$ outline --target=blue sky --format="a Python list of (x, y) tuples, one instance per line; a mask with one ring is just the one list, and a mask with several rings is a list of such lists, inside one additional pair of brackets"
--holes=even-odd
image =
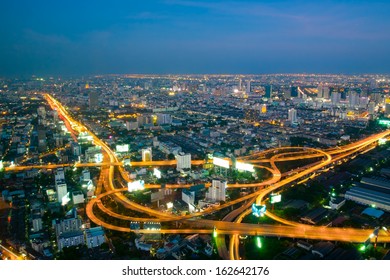
[(0, 3), (1, 16), (0, 75), (63, 75), (125, 73), (341, 73), (390, 73), (390, 1), (198, 1), (192, 0), (86, 1), (49, 1), (5, 0)]

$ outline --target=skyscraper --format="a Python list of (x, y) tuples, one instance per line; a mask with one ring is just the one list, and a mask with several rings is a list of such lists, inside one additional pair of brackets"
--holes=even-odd
[(250, 94), (251, 90), (251, 81), (249, 80), (247, 81), (246, 92), (248, 94)]
[(293, 97), (298, 97), (298, 87), (296, 86), (291, 86), (291, 92), (290, 96)]
[(293, 108), (291, 109), (289, 109), (288, 112), (288, 121), (290, 121), (292, 123), (297, 123), (297, 111)]
[(90, 109), (94, 109), (98, 108), (98, 95), (96, 91), (91, 90), (90, 89), (88, 93), (89, 97), (89, 107)]
[(341, 97), (341, 93), (334, 91), (333, 93), (332, 91), (331, 100), (333, 105), (335, 105), (339, 103), (340, 103)]
[(264, 97), (267, 98), (269, 98), (269, 100), (272, 96), (272, 85), (266, 85), (265, 88), (265, 93)]
[(359, 95), (354, 91), (350, 91), (349, 94), (348, 98), (349, 102), (349, 106), (352, 107), (358, 106), (359, 104)]

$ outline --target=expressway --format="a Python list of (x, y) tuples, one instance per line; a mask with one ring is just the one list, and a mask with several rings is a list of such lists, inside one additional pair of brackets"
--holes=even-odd
[(3, 256), (4, 256), (9, 260), (23, 260), (23, 256), (18, 255), (6, 247), (0, 244), (0, 251), (2, 252)]
[[(267, 181), (249, 184), (233, 184), (228, 187), (246, 188), (251, 187), (256, 189), (253, 193), (232, 201), (227, 202), (217, 207), (207, 209), (203, 212), (199, 212), (184, 216), (178, 216), (143, 206), (126, 198), (122, 192), (128, 189), (119, 187), (114, 184), (114, 169), (119, 168), (121, 178), (116, 181), (129, 181), (124, 171), (123, 166), (109, 146), (102, 141), (82, 124), (71, 117), (63, 106), (49, 94), (45, 96), (52, 108), (56, 108), (61, 116), (66, 120), (71, 128), (77, 132), (88, 132), (93, 138), (95, 144), (102, 147), (104, 155), (104, 160), (100, 165), (102, 169), (95, 198), (86, 205), (86, 213), (91, 221), (108, 229), (126, 232), (131, 232), (130, 228), (113, 225), (96, 216), (94, 210), (98, 209), (113, 218), (131, 221), (180, 221), (191, 226), (186, 229), (161, 229), (160, 233), (211, 233), (213, 226), (217, 228), (220, 235), (228, 234), (232, 236), (229, 247), (230, 258), (237, 258), (237, 245), (238, 235), (257, 235), (326, 240), (357, 242), (364, 242), (373, 230), (368, 230), (349, 228), (334, 228), (311, 226), (304, 225), (282, 219), (270, 213), (269, 216), (282, 224), (274, 225), (257, 225), (240, 223), (244, 216), (250, 214), (251, 209), (246, 210), (255, 199), (259, 205), (268, 194), (279, 189), (287, 184), (305, 177), (324, 167), (328, 166), (336, 161), (361, 152), (375, 144), (380, 139), (390, 135), (390, 131), (379, 133), (345, 146), (325, 150), (297, 147), (286, 147), (268, 150), (240, 159), (242, 161), (256, 163), (262, 162), (269, 163), (271, 167), (257, 166), (257, 168), (266, 168), (272, 173), (272, 177)], [(101, 199), (107, 196), (113, 196), (127, 208), (156, 218), (142, 218), (120, 215), (105, 207)], [(276, 165), (277, 162), (298, 160), (316, 158), (318, 162), (310, 164), (294, 173), (281, 174)], [(230, 213), (221, 221), (199, 219), (205, 215), (239, 203), (243, 203), (243, 205)], [(176, 165), (176, 160), (170, 161), (133, 162), (131, 166), (163, 166)], [(41, 166), (32, 167), (28, 166), (6, 167), (6, 171), (19, 170), (31, 168), (45, 168)], [(390, 236), (381, 235), (379, 242), (390, 242)], [(100, 166), (94, 163), (78, 164), (77, 167), (90, 166)], [(168, 185), (167, 188), (173, 188), (188, 187), (188, 185)], [(139, 230), (138, 233), (153, 233), (149, 230)], [(193, 164), (205, 164), (201, 161), (193, 161)], [(159, 185), (149, 185), (150, 188), (159, 188)], [(220, 253), (226, 255), (226, 250), (221, 249)], [(55, 165), (48, 165), (48, 168), (56, 168)], [(239, 215), (235, 222), (231, 221)], [(222, 239), (218, 243), (223, 244)]]

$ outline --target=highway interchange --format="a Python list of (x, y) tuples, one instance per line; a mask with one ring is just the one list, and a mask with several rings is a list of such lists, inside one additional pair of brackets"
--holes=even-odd
[[(285, 185), (305, 178), (341, 160), (346, 159), (357, 154), (366, 152), (376, 146), (379, 139), (388, 137), (390, 134), (389, 130), (368, 137), (351, 144), (326, 150), (298, 147), (285, 147), (264, 151), (244, 157), (238, 160), (254, 164), (256, 168), (264, 168), (271, 172), (272, 176), (266, 181), (248, 184), (229, 184), (228, 188), (254, 188), (253, 192), (237, 199), (229, 201), (218, 206), (184, 216), (180, 216), (147, 207), (128, 199), (123, 193), (128, 191), (126, 182), (130, 181), (122, 164), (108, 145), (100, 139), (83, 124), (71, 117), (63, 105), (49, 94), (44, 94), (46, 99), (52, 108), (57, 110), (59, 115), (71, 130), (72, 138), (82, 132), (88, 132), (93, 138), (94, 144), (102, 147), (103, 163), (77, 163), (71, 165), (77, 167), (100, 166), (101, 171), (96, 190), (96, 197), (89, 201), (86, 207), (87, 216), (94, 223), (108, 229), (123, 232), (133, 231), (128, 227), (113, 225), (109, 220), (103, 220), (100, 215), (96, 215), (96, 210), (116, 219), (127, 221), (150, 222), (164, 222), (179, 221), (183, 225), (179, 228), (161, 229), (157, 232), (169, 234), (210, 234), (214, 231), (218, 231), (217, 242), (218, 252), (223, 259), (240, 259), (238, 249), (239, 235), (253, 235), (340, 241), (360, 243), (364, 242), (372, 232), (372, 229), (343, 228), (336, 228), (321, 226), (312, 226), (286, 220), (267, 210), (266, 215), (278, 223), (273, 225), (261, 224), (263, 225), (242, 223), (243, 218), (251, 213), (251, 206), (253, 202), (259, 205), (263, 204), (271, 193), (279, 191)], [(104, 205), (103, 198), (110, 196), (127, 208), (153, 218), (132, 217), (116, 213)], [(277, 166), (277, 162), (299, 160), (312, 158), (316, 162), (286, 173), (281, 173)], [(240, 207), (232, 211), (220, 221), (210, 220), (202, 217), (225, 208), (231, 207), (242, 202)], [(131, 166), (144, 166), (148, 167), (163, 166), (171, 166), (176, 164), (176, 160), (168, 161), (132, 162)], [(7, 167), (5, 171), (17, 171), (35, 168), (43, 168), (52, 169), (68, 165), (50, 165), (20, 166)], [(390, 242), (390, 236), (381, 230), (378, 241), (382, 243)], [(187, 188), (191, 185), (169, 184), (165, 188)], [(145, 188), (160, 188), (160, 185), (146, 183)], [(200, 165), (206, 163), (202, 160), (192, 161), (192, 165)], [(140, 229), (137, 233), (154, 233), (155, 231)], [(225, 235), (229, 235), (229, 247), (225, 242)]]

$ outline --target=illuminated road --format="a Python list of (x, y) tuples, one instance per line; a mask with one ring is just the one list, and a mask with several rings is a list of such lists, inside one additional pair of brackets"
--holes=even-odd
[[(309, 226), (286, 220), (269, 213), (268, 216), (284, 225), (258, 225), (241, 223), (243, 217), (251, 213), (251, 209), (247, 210), (255, 199), (260, 205), (266, 196), (289, 183), (304, 179), (320, 169), (328, 166), (337, 161), (358, 153), (362, 153), (372, 148), (379, 139), (389, 136), (390, 130), (366, 138), (351, 144), (322, 151), (317, 149), (297, 147), (285, 147), (263, 151), (241, 159), (247, 162), (257, 163), (263, 162), (268, 164), (272, 167), (259, 166), (255, 168), (265, 168), (273, 174), (267, 181), (248, 184), (229, 184), (229, 188), (246, 188), (250, 187), (257, 188), (253, 193), (237, 199), (203, 211), (184, 216), (179, 216), (146, 207), (129, 200), (121, 193), (128, 190), (122, 185), (118, 190), (114, 183), (114, 171), (117, 167), (120, 172), (116, 182), (129, 181), (121, 163), (109, 146), (102, 141), (82, 124), (71, 118), (63, 106), (49, 95), (45, 96), (51, 106), (56, 108), (72, 129), (78, 132), (88, 132), (93, 138), (95, 144), (102, 147), (102, 151), (104, 155), (104, 161), (100, 165), (93, 163), (76, 164), (77, 167), (90, 166), (102, 166), (101, 174), (98, 181), (96, 197), (87, 204), (86, 211), (87, 215), (91, 221), (108, 229), (126, 232), (131, 232), (130, 228), (113, 225), (98, 218), (93, 211), (97, 209), (114, 218), (129, 221), (180, 221), (191, 226), (186, 229), (162, 229), (160, 233), (211, 233), (213, 226), (217, 227), (218, 234), (222, 236), (217, 239), (218, 249), (223, 257), (235, 259), (239, 258), (238, 253), (238, 235), (258, 235), (297, 238), (356, 242), (364, 242), (372, 231), (372, 229), (336, 228)], [(150, 216), (155, 218), (147, 218), (131, 217), (116, 213), (104, 206), (101, 199), (107, 196), (112, 196), (127, 208)], [(276, 166), (277, 162), (300, 160), (309, 158), (318, 159), (317, 163), (312, 163), (302, 168), (282, 174)], [(243, 202), (244, 206), (232, 211), (221, 221), (200, 219), (200, 217)], [(132, 162), (131, 166), (168, 166), (176, 164), (176, 160), (168, 161)], [(58, 164), (44, 166), (23, 166), (7, 167), (5, 171), (17, 171), (32, 168), (57, 168)], [(225, 234), (231, 235), (228, 256), (224, 239)], [(189, 185), (168, 184), (166, 188), (176, 188), (189, 187)], [(378, 242), (390, 242), (390, 236), (381, 235)], [(203, 160), (193, 161), (193, 164), (205, 164)], [(160, 188), (160, 185), (150, 184), (148, 188)], [(153, 233), (149, 230), (139, 230), (138, 233)], [(239, 215), (235, 222), (231, 221)]]
[(0, 245), (0, 249), (5, 257), (9, 260), (22, 260), (23, 258), (23, 257), (18, 255), (7, 248), (5, 247), (6, 246)]

